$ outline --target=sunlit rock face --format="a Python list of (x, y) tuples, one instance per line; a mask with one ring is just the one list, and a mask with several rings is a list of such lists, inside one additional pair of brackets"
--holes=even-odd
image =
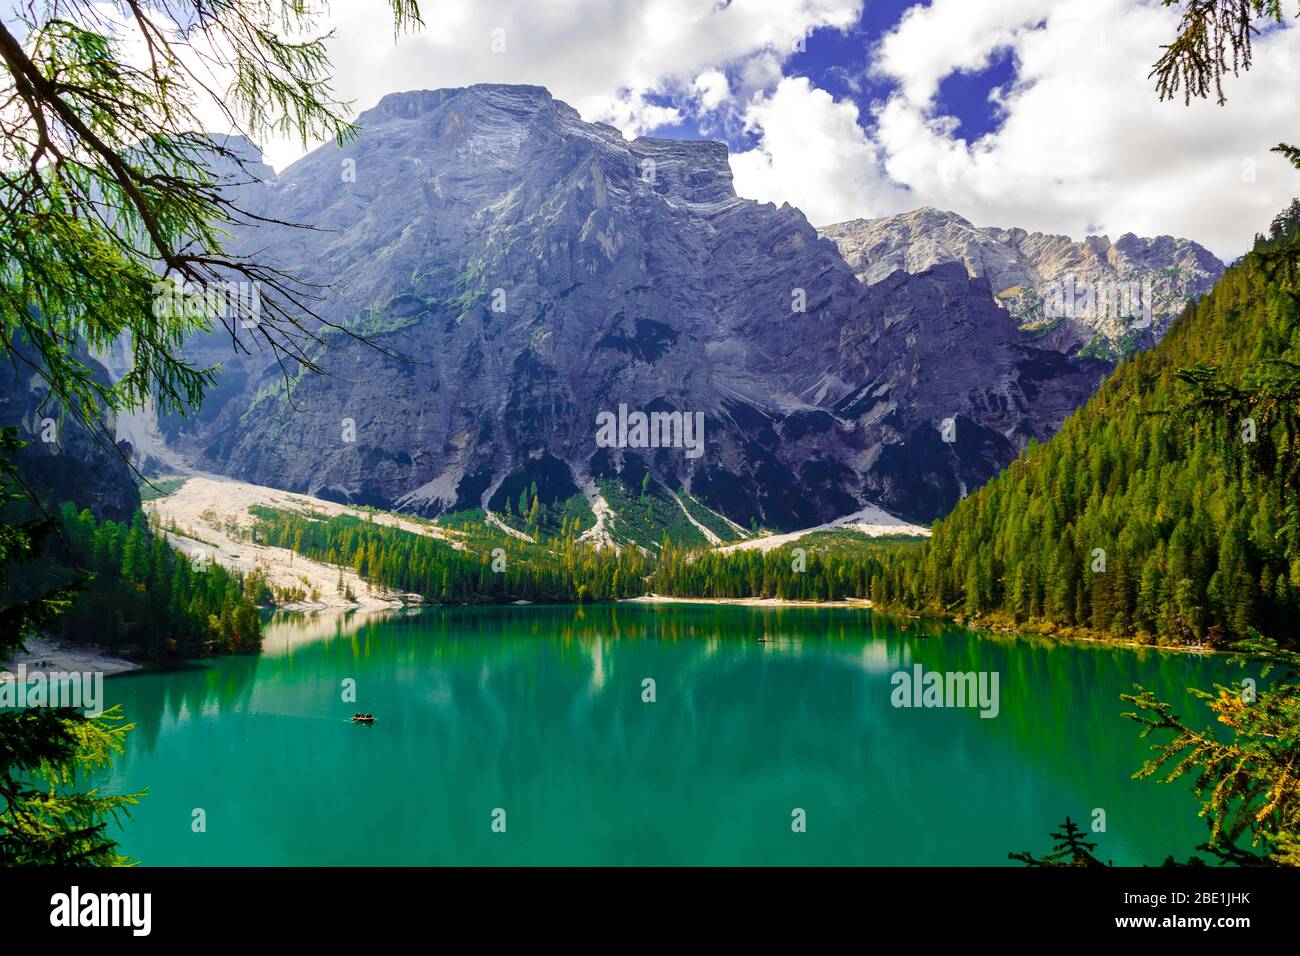
[(1211, 252), (1191, 240), (1167, 236), (1141, 238), (1129, 233), (1112, 242), (1107, 236), (1091, 236), (1082, 241), (1015, 228), (979, 228), (955, 213), (927, 207), (894, 216), (838, 223), (819, 230), (822, 236), (833, 240), (860, 279), (870, 286), (900, 269), (915, 275), (941, 263), (960, 262), (972, 277), (988, 279), (993, 296), (1015, 316), (1027, 342), (1067, 353), (1083, 352), (1111, 358), (1154, 344), (1189, 301), (1208, 291), (1226, 268)]
[[(285, 370), (242, 329), (249, 354), (233, 353), (229, 334), (199, 338), (187, 346), (195, 362), (223, 364), (217, 386), (198, 417), (160, 423), (169, 443), (203, 468), (286, 489), (433, 515), (490, 502), (499, 489), (536, 480), (544, 499), (591, 489), (591, 478), (619, 478), (638, 487), (647, 468), (653, 480), (686, 491), (745, 527), (803, 528), (876, 503), (903, 517), (927, 522), (1007, 464), (1030, 437), (1045, 438), (1097, 385), (1110, 366), (1026, 342), (1014, 318), (995, 304), (989, 281), (944, 263), (863, 283), (836, 243), (819, 235), (798, 209), (737, 198), (723, 144), (626, 138), (609, 126), (588, 123), (540, 87), (477, 86), (390, 95), (360, 118), (360, 135), (344, 147), (325, 145), (263, 184), (243, 187), (243, 201), (266, 219), (312, 224), (311, 231), (264, 223), (241, 228), (235, 244), (320, 287), (317, 314), (367, 341), (327, 328), (306, 348), (327, 375)], [(597, 442), (598, 415), (627, 411), (704, 414), (704, 451)]]

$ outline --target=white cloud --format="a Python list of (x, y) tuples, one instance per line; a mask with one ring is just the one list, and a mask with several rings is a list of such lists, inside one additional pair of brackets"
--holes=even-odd
[[(1161, 46), (1175, 34), (1175, 12), (1132, 0), (1059, 0), (1022, 5), (1010, 1), (998, 15), (961, 0), (935, 0), (930, 7), (912, 11), (882, 43), (876, 69), (897, 79), (901, 89), (878, 112), (875, 136), (891, 178), (910, 187), (920, 203), (953, 209), (980, 224), (1024, 227), (1081, 236), (1089, 232), (1183, 235), (1201, 242), (1225, 259), (1238, 255), (1300, 187), (1300, 174), (1267, 149), (1281, 140), (1300, 140), (1300, 114), (1293, 95), (1300, 77), (1300, 28), (1271, 31), (1257, 41), (1253, 71), (1225, 83), (1229, 102), (1222, 108), (1211, 102), (1159, 102), (1148, 74)], [(998, 49), (1010, 49), (1017, 65), (1016, 83), (1001, 96), (1002, 128), (972, 143), (959, 138), (951, 119), (936, 114), (932, 104), (949, 55), (977, 70)], [(947, 23), (959, 24), (966, 58), (949, 49)]]
[(829, 94), (812, 86), (805, 77), (783, 79), (771, 96), (758, 99), (745, 113), (746, 127), (762, 133), (756, 149), (733, 154), (730, 161), (738, 194), (765, 201), (789, 202), (799, 207), (813, 224), (822, 225), (851, 218), (875, 216), (907, 207), (908, 201), (899, 189), (885, 180), (879, 168), (877, 151), (860, 126), (858, 109), (851, 103), (835, 101)]
[(721, 70), (713, 69), (700, 74), (695, 80), (693, 86), (699, 98), (700, 109), (707, 112), (717, 109), (730, 95), (730, 87), (726, 76)]
[[(365, 110), (387, 92), (462, 86), (483, 82), (524, 83), (545, 86), (589, 120), (611, 122), (632, 136), (681, 118), (675, 109), (648, 101), (651, 94), (703, 95), (706, 103), (722, 89), (713, 78), (709, 93), (695, 88), (696, 79), (734, 67), (747, 94), (761, 81), (766, 89), (780, 79), (780, 66), (799, 38), (820, 27), (847, 29), (860, 17), (863, 0), (734, 0), (727, 4), (706, 0), (443, 0), (421, 4), (426, 29), (394, 42), (387, 0), (349, 0), (331, 7), (331, 23), (337, 34), (330, 47), (338, 94)], [(267, 143), (268, 161), (279, 169), (303, 152), (295, 142)], [(504, 30), (504, 52), (492, 53), (493, 30)]]
[(650, 133), (656, 129), (679, 122), (684, 115), (676, 107), (657, 104), (648, 99), (644, 90), (630, 90), (618, 95), (605, 97), (593, 96), (583, 101), (588, 113), (601, 121), (617, 127), (629, 139)]
[(930, 6), (915, 6), (905, 11), (899, 23), (880, 43), (874, 67), (876, 71), (899, 82), (903, 96), (913, 105), (926, 106), (935, 95), (942, 79), (955, 72), (976, 72), (988, 66), (993, 54), (1010, 46), (1019, 33), (1044, 15), (1045, 0), (1000, 0), (994, 3), (948, 2), (938, 0)]
[(783, 76), (781, 58), (770, 50), (750, 58), (744, 62), (739, 71), (740, 85), (736, 96), (746, 103), (756, 95), (774, 88)]

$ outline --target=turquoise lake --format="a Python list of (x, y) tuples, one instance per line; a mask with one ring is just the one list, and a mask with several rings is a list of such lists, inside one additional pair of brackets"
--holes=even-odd
[[(204, 661), (187, 670), (110, 678), (104, 696), (136, 724), (123, 757), (98, 783), (114, 792), (149, 790), (119, 835), (125, 852), (145, 865), (1004, 865), (1010, 850), (1048, 851), (1051, 833), (1067, 814), (1087, 825), (1104, 810), (1098, 855), (1117, 864), (1159, 864), (1170, 852), (1185, 858), (1206, 835), (1187, 784), (1131, 780), (1148, 751), (1119, 696), (1142, 682), (1201, 725), (1209, 714), (1185, 689), (1238, 680), (1243, 672), (1223, 658), (970, 632), (949, 624), (896, 620), (863, 609), (620, 604), (426, 609), (378, 617), (282, 616), (271, 622), (263, 655)], [(919, 664), (925, 671), (998, 673), (999, 714), (982, 719), (977, 708), (895, 708), (891, 675)], [(349, 721), (356, 710), (377, 715), (369, 728)], [(645, 679), (654, 680), (655, 702), (642, 700)], [(346, 681), (355, 681), (356, 703), (344, 700)], [(806, 831), (793, 831), (801, 809)], [(207, 828), (195, 833), (196, 809)]]

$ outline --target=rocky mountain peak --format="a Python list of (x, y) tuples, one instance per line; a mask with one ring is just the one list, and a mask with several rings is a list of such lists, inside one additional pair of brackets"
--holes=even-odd
[[(1107, 367), (1025, 343), (1014, 319), (992, 299), (1006, 245), (950, 213), (929, 209), (884, 226), (881, 241), (900, 264), (877, 289), (858, 280), (860, 261), (811, 227), (799, 209), (737, 198), (723, 144), (642, 137), (629, 141), (610, 127), (588, 123), (541, 88), (486, 85), (389, 96), (362, 117), (360, 135), (342, 148), (327, 143), (290, 167), (249, 202), (267, 220), (313, 224), (311, 232), (266, 223), (240, 232), (237, 249), (274, 251), (277, 267), (328, 290), (317, 312), (385, 350), (330, 331), (315, 357), (331, 374), (286, 378), (271, 355), (232, 355), (229, 340), (215, 335), (186, 344), (194, 362), (222, 366), (218, 385), (197, 418), (159, 423), (170, 444), (203, 469), (338, 500), (400, 507), (430, 515), (472, 507), (499, 508), (535, 485), (548, 502), (583, 497), (594, 514), (658, 488), (672, 514), (696, 501), (744, 527), (806, 528), (876, 503), (908, 519), (929, 521), (1009, 462), (1028, 439), (1045, 437), (1090, 394)], [(627, 413), (703, 417), (702, 455), (673, 444), (598, 443), (596, 418)], [(955, 236), (986, 257), (975, 276), (943, 251)]]
[(357, 122), (364, 128), (389, 119), (414, 119), (437, 110), (450, 103), (468, 111), (495, 109), (521, 116), (554, 111), (571, 114), (576, 119), (578, 113), (565, 103), (556, 100), (546, 88), (538, 86), (502, 84), (477, 84), (465, 87), (386, 93), (374, 107), (363, 112)]
[[(1071, 354), (1085, 352), (1111, 359), (1154, 343), (1188, 300), (1206, 292), (1223, 272), (1224, 264), (1196, 242), (1166, 235), (1146, 239), (1127, 232), (1113, 242), (1105, 235), (1091, 235), (1078, 242), (1065, 235), (1029, 232), (1021, 228), (977, 227), (956, 213), (926, 207), (892, 216), (843, 222), (822, 228), (819, 233), (834, 241), (864, 284), (877, 284), (898, 268), (915, 275), (943, 262), (961, 262), (972, 277), (986, 277), (996, 299), (1017, 318), (1026, 340)], [(1077, 308), (1072, 301), (1059, 308), (1063, 299), (1087, 299)]]

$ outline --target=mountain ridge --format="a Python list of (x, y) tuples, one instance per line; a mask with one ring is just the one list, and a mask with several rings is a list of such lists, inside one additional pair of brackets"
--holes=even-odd
[[(928, 522), (1006, 465), (1027, 442), (1048, 436), (1105, 376), (1110, 364), (1029, 343), (982, 280), (946, 264), (868, 286), (797, 208), (737, 197), (723, 143), (623, 137), (611, 127), (588, 123), (540, 87), (480, 86), (390, 95), (360, 117), (364, 128), (351, 144), (322, 146), (261, 186), (242, 186), (241, 200), (269, 219), (315, 225), (310, 232), (267, 223), (236, 235), (237, 251), (274, 250), (277, 267), (329, 287), (320, 314), (406, 359), (392, 359), (326, 329), (328, 376), (286, 377), (263, 352), (231, 355), (229, 336), (196, 337), (185, 350), (196, 363), (223, 365), (217, 387), (197, 417), (159, 422), (168, 441), (203, 470), (350, 503), (403, 507), (429, 516), (471, 506), (497, 510), (522, 487), (537, 486), (551, 503), (580, 496), (594, 513), (593, 487), (621, 500), (636, 500), (644, 488), (683, 493), (740, 526), (792, 530), (815, 526), (875, 504), (912, 521)], [(677, 449), (600, 448), (594, 444), (595, 417), (622, 404), (651, 413), (703, 413), (706, 455), (690, 462)]]
[[(1226, 266), (1196, 241), (1167, 235), (1140, 237), (1128, 231), (1112, 242), (1107, 235), (1090, 235), (1079, 241), (1062, 234), (1032, 232), (1016, 227), (980, 227), (956, 213), (927, 206), (907, 212), (873, 219), (855, 219), (822, 227), (818, 233), (835, 241), (857, 275), (868, 286), (882, 280), (898, 268), (915, 274), (942, 262), (961, 262), (972, 277), (988, 277), (995, 298), (1017, 318), (1028, 339), (1070, 353), (1091, 347), (1099, 356), (1113, 358), (1152, 346), (1188, 302), (1204, 294), (1223, 273)], [(1107, 294), (1128, 293), (1127, 284), (1139, 282), (1137, 308), (1131, 316), (1118, 300), (1081, 309), (1062, 309), (1048, 299), (1065, 296), (1067, 280), (1081, 292), (1090, 287)]]

